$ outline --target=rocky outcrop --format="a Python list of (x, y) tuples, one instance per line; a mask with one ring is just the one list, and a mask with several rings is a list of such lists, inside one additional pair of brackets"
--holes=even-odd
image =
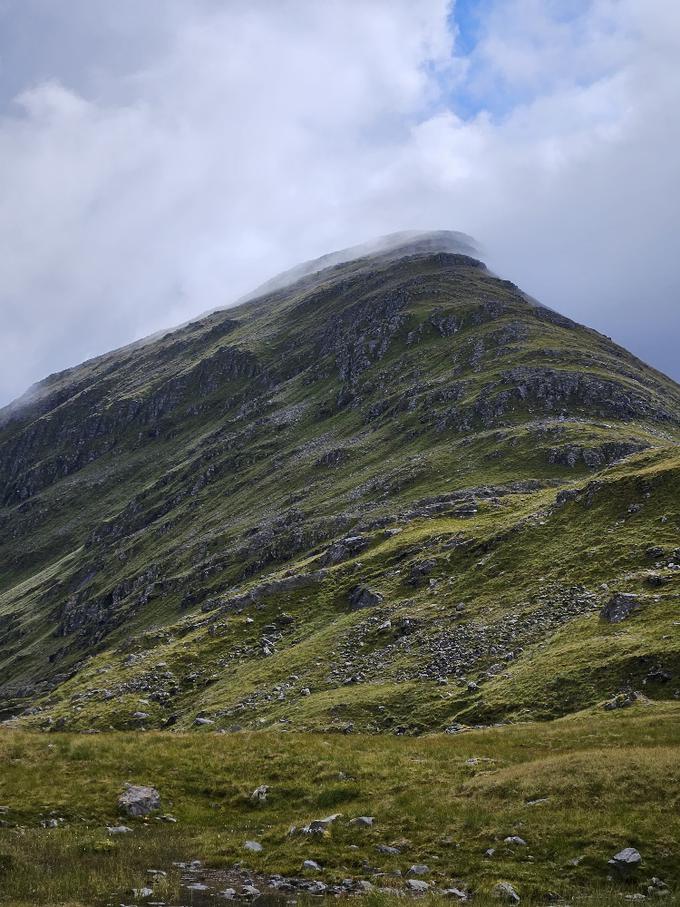
[(589, 447), (571, 444), (553, 448), (548, 453), (548, 463), (573, 468), (579, 465), (584, 465), (591, 469), (600, 468), (646, 449), (650, 446), (640, 441), (607, 442), (595, 447)]
[(614, 624), (619, 623), (625, 620), (641, 607), (641, 600), (637, 595), (626, 593), (616, 593), (610, 599), (602, 610), (601, 616), (604, 621)]

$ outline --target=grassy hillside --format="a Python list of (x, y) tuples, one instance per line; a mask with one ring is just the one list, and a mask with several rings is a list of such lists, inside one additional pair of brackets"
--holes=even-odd
[[(0, 707), (23, 724), (48, 728), (194, 727), (195, 717), (256, 728), (281, 722), (298, 729), (346, 727), (409, 732), (512, 718), (548, 718), (598, 703), (624, 688), (643, 689), (654, 698), (672, 698), (678, 690), (678, 447), (680, 388), (603, 337), (541, 307), (469, 257), (429, 251), (394, 257), (372, 256), (332, 267), (254, 301), (52, 377), (0, 415), (0, 531)], [(624, 625), (611, 627), (596, 616), (615, 592), (639, 594), (641, 606)]]

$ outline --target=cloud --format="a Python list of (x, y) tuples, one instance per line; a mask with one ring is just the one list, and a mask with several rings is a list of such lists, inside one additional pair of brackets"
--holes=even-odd
[[(340, 247), (402, 229), (453, 228), (476, 235), (493, 266), (548, 304), (603, 329), (680, 378), (675, 356), (680, 268), (673, 246), (680, 226), (678, 140), (680, 18), (673, 0), (595, 0), (581, 4), (511, 0), (484, 3), (476, 40), (465, 55), (457, 52), (451, 10), (445, 0), (330, 0), (322, 5), (293, 0), (257, 3), (193, 0), (140, 3), (75, 0), (60, 11), (57, 43), (44, 26), (50, 0), (5, 1), (0, 23), (37, 28), (51, 69), (22, 73), (22, 87), (0, 117), (0, 279), (4, 331), (0, 336), (0, 400), (7, 400), (44, 374), (231, 301), (280, 270)], [(0, 65), (7, 57), (0, 40)]]

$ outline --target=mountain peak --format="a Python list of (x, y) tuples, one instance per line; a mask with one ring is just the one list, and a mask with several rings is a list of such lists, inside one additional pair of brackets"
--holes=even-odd
[(409, 230), (396, 232), (378, 237), (368, 241), (326, 254), (295, 266), (275, 276), (241, 298), (238, 302), (246, 302), (285, 288), (301, 280), (342, 264), (366, 258), (378, 258), (386, 261), (417, 254), (438, 253), (446, 253), (477, 257), (478, 249), (473, 238), (464, 233), (450, 230), (439, 230), (427, 231)]
[[(606, 603), (610, 587), (653, 604), (675, 577), (662, 558), (648, 563), (645, 549), (671, 550), (677, 506), (680, 388), (602, 336), (538, 305), (478, 263), (468, 238), (445, 231), (394, 235), (300, 265), (254, 302), (219, 311), (141, 344), (102, 356), (56, 377), (0, 427), (0, 709), (32, 708), (25, 722), (41, 727), (133, 727), (140, 692), (148, 693), (146, 727), (191, 727), (199, 707), (217, 724), (256, 727), (285, 717), (292, 727), (334, 727), (349, 714), (358, 730), (440, 729), (452, 721), (478, 724), (513, 716), (546, 717), (593, 705), (647, 667), (630, 663), (623, 639), (619, 662), (595, 635), (584, 639), (593, 672), (574, 662), (568, 702), (558, 692), (567, 666), (561, 638)], [(501, 659), (510, 653), (519, 685), (510, 703)], [(545, 646), (540, 678), (531, 673), (536, 646)], [(456, 694), (443, 700), (434, 682), (448, 678)], [(666, 643), (654, 642), (653, 663), (666, 663)], [(106, 700), (94, 677), (106, 674)], [(378, 686), (383, 711), (373, 709)], [(405, 689), (413, 698), (405, 715)]]

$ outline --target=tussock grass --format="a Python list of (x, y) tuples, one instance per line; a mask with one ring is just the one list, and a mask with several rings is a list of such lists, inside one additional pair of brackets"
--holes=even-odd
[[(508, 726), (458, 735), (408, 738), (276, 733), (204, 734), (165, 734), (37, 735), (13, 731), (0, 732), (0, 804), (9, 807), (6, 817), (13, 827), (0, 829), (0, 903), (87, 904), (142, 885), (147, 868), (171, 870), (165, 893), (172, 898), (179, 882), (170, 865), (173, 860), (201, 859), (215, 868), (241, 864), (261, 873), (299, 874), (303, 859), (317, 859), (324, 879), (371, 878), (371, 871), (405, 871), (415, 862), (425, 862), (437, 887), (462, 883), (474, 889), (480, 904), (500, 879), (513, 883), (526, 903), (543, 902), (550, 891), (586, 903), (621, 902), (621, 894), (636, 892), (655, 875), (672, 887), (680, 885), (680, 704), (637, 705), (625, 712), (586, 714), (550, 723)], [(165, 810), (179, 821), (125, 820), (134, 833), (109, 838), (104, 826), (119, 823), (115, 799), (126, 780), (158, 786)], [(637, 846), (645, 861), (636, 881), (628, 884), (607, 882), (607, 859), (624, 846)], [(344, 814), (322, 840), (288, 835), (288, 829), (334, 811)], [(272, 789), (265, 805), (253, 805), (249, 794), (263, 782)], [(375, 815), (374, 828), (357, 830), (347, 822), (355, 815)], [(42, 829), (39, 822), (52, 815), (65, 819), (60, 829)], [(375, 849), (381, 842), (401, 847), (400, 856), (385, 856)], [(262, 842), (263, 854), (248, 854), (242, 847), (249, 838)], [(504, 843), (511, 834), (525, 838), (526, 848)]]

